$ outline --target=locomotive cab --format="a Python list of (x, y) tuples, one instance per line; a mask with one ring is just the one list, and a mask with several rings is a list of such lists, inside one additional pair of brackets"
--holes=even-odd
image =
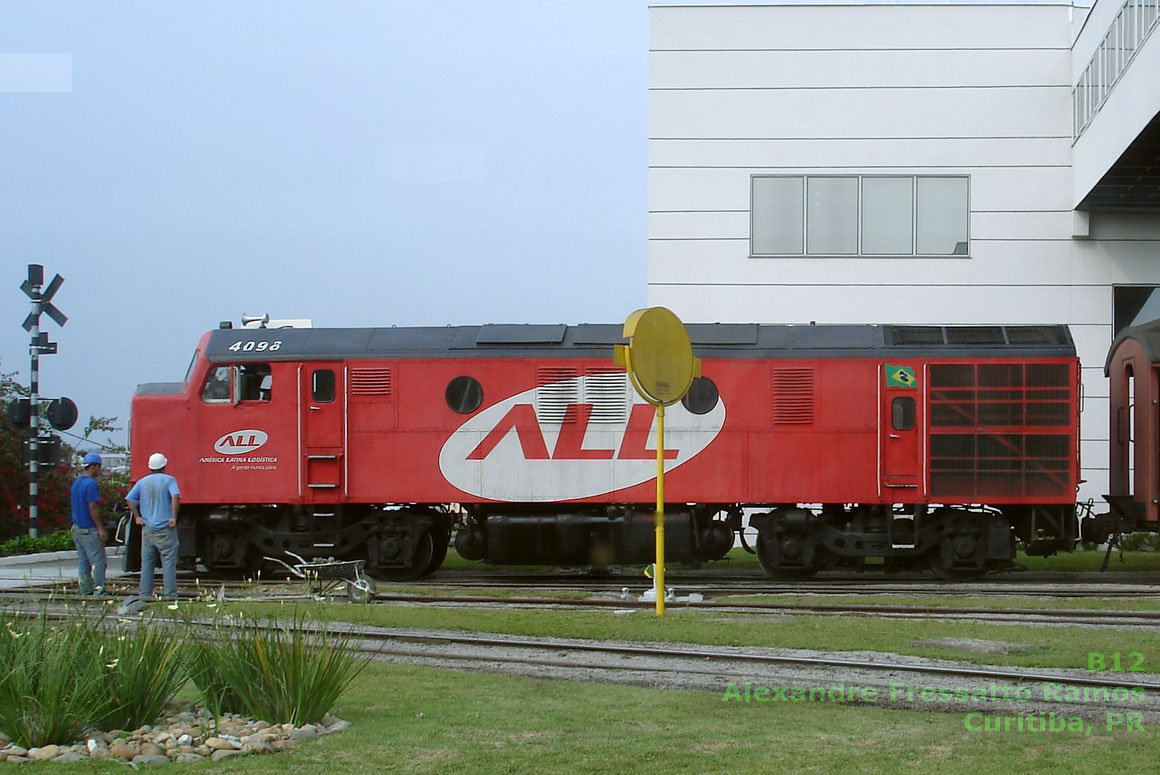
[(1084, 520), (1083, 540), (1102, 542), (1113, 532), (1154, 531), (1160, 527), (1160, 462), (1157, 457), (1160, 446), (1160, 320), (1123, 330), (1113, 343), (1105, 364), (1105, 374), (1109, 380), (1109, 489), (1105, 497), (1111, 507), (1111, 513)]

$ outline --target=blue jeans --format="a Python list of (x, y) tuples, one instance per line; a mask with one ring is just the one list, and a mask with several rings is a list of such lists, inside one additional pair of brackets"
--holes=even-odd
[(168, 597), (177, 597), (176, 569), (179, 541), (176, 527), (167, 527), (157, 530), (142, 526), (141, 565), (139, 595), (143, 597), (151, 597), (153, 589), (157, 554), (160, 553), (163, 575), (163, 596)]
[(100, 593), (104, 592), (107, 559), (105, 547), (96, 528), (81, 528), (74, 524), (71, 530), (78, 557), (78, 576), (81, 595), (86, 595), (95, 592)]

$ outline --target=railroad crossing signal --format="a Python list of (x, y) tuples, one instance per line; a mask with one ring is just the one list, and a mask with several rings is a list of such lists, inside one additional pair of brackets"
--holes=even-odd
[(657, 446), (656, 571), (654, 579), (656, 614), (663, 617), (665, 607), (664, 510), (664, 408), (681, 400), (688, 391), (694, 379), (700, 375), (701, 360), (694, 357), (687, 329), (674, 313), (662, 306), (634, 311), (627, 319), (622, 334), (629, 339), (629, 345), (616, 345), (614, 352), (614, 363), (625, 367), (638, 394), (655, 407), (657, 427)]
[[(26, 318), (23, 324), (25, 330), (32, 331), (33, 327), (39, 325), (39, 317), (41, 313), (46, 314), (59, 326), (63, 327), (67, 323), (67, 318), (51, 301), (65, 280), (59, 274), (55, 275), (45, 290), (41, 292), (40, 287), (43, 283), (43, 269), (41, 265), (32, 264), (28, 266), (28, 278), (22, 283), (21, 289), (32, 301), (35, 309)], [(35, 307), (39, 303), (39, 310)]]
[[(57, 441), (49, 436), (40, 436), (39, 409), (39, 356), (57, 353), (57, 343), (49, 341), (47, 333), (39, 331), (41, 314), (46, 314), (59, 326), (64, 326), (68, 319), (51, 301), (65, 280), (59, 275), (55, 275), (47, 287), (42, 290), (44, 279), (43, 266), (36, 264), (29, 264), (27, 278), (20, 287), (32, 302), (32, 310), (24, 321), (23, 326), (31, 335), (30, 349), (31, 361), (30, 394), (28, 409), (29, 436), (28, 443), (29, 489), (29, 535), (37, 538), (37, 516), (38, 474), (43, 455), (41, 445), (49, 447)], [(75, 422), (76, 406), (67, 399), (61, 399), (50, 405), (50, 421), (54, 427), (65, 429)], [(73, 418), (69, 421), (70, 405)], [(67, 423), (66, 428), (60, 426)]]

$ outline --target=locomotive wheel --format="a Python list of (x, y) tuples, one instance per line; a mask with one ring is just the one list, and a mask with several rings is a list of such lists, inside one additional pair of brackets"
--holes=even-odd
[(450, 537), (449, 533), (439, 530), (428, 531), (432, 538), (434, 546), (431, 558), (426, 567), (419, 578), (427, 577), (437, 571), (445, 559), (448, 552)]
[(776, 555), (772, 550), (765, 538), (759, 534), (756, 546), (756, 556), (760, 566), (766, 574), (775, 579), (786, 581), (803, 581), (812, 578), (817, 572), (817, 567), (792, 567), (788, 568), (777, 564)]
[[(947, 555), (953, 556), (953, 543), (951, 547), (937, 546), (928, 553), (929, 567), (934, 574), (945, 581), (952, 582), (963, 582), (979, 580), (984, 577), (988, 570), (987, 565), (979, 568), (955, 568), (948, 564)], [(951, 541), (948, 537), (944, 542)]]
[(426, 574), (435, 554), (434, 542), (430, 530), (424, 530), (416, 541), (415, 549), (408, 564), (400, 567), (381, 567), (371, 568), (369, 572), (378, 580), (387, 581), (405, 581), (417, 579)]

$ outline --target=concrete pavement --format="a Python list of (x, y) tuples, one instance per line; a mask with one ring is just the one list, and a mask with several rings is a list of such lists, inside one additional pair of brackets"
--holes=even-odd
[[(49, 584), (71, 582), (75, 584), (77, 580), (77, 556), (75, 550), (6, 557), (0, 557), (0, 589), (18, 589)], [(124, 574), (122, 570), (124, 546), (109, 546), (106, 551), (108, 561), (105, 580), (109, 581), (128, 575), (135, 578), (137, 574)]]

